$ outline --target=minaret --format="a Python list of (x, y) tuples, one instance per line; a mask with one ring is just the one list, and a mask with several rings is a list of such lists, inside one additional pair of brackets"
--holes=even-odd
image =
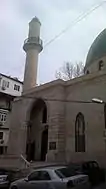
[(23, 48), (26, 53), (26, 61), (25, 68), (24, 79), (23, 92), (25, 92), (30, 89), (36, 86), (37, 75), (38, 59), (38, 55), (42, 50), (43, 49), (42, 40), (40, 38), (40, 28), (41, 24), (38, 18), (36, 17), (34, 17), (29, 24), (29, 32), (28, 37), (24, 42)]

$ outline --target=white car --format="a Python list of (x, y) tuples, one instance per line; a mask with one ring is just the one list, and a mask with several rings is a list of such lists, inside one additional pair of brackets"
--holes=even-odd
[(87, 175), (82, 174), (78, 173), (74, 170), (68, 167), (64, 166), (57, 166), (55, 167), (47, 167), (34, 170), (32, 173), (30, 173), (28, 177), (24, 179), (21, 179), (16, 181), (11, 184), (10, 189), (68, 189), (72, 188), (79, 189), (89, 189), (90, 187), (89, 179)]
[(0, 175), (0, 189), (8, 189), (9, 185), (8, 175)]

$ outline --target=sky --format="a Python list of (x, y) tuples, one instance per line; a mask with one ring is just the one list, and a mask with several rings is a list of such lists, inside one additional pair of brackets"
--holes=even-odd
[[(25, 53), (23, 50), (23, 41), (27, 38), (28, 32), (28, 24), (31, 19), (35, 16), (39, 18), (42, 24), (41, 27), (41, 38), (43, 41), (44, 45), (53, 38), (59, 33), (73, 22), (77, 17), (96, 5), (103, 1), (101, 0), (73, 0), (36, 0), (1, 0), (0, 3), (0, 65), (0, 72), (10, 76), (17, 77), (21, 80), (23, 80), (25, 63)], [(96, 37), (106, 26), (106, 2), (104, 4), (82, 20), (69, 29), (62, 35), (52, 43), (44, 48), (39, 56), (38, 71), (38, 83), (41, 84), (48, 82), (55, 79), (55, 73), (66, 61), (70, 61), (74, 63), (81, 61), (85, 63), (87, 54), (90, 47), (92, 43)]]

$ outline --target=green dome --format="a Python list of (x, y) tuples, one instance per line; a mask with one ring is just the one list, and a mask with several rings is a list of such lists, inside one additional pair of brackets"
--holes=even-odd
[(97, 59), (99, 59), (102, 58), (105, 54), (106, 56), (106, 29), (104, 29), (97, 37), (94, 41), (90, 48), (89, 52), (88, 53), (85, 66), (85, 71), (87, 68), (88, 67)]

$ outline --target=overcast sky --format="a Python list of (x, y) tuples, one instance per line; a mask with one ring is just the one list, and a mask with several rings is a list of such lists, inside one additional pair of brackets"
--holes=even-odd
[[(1, 0), (0, 3), (0, 72), (9, 75), (17, 77), (22, 80), (24, 74), (25, 54), (22, 48), (24, 39), (27, 38), (28, 28), (28, 24), (31, 19), (35, 16), (39, 18), (42, 24), (41, 31), (41, 37), (44, 42), (44, 44), (50, 40), (56, 35), (63, 29), (69, 25), (81, 14), (102, 1), (98, 0), (45, 0)], [(55, 73), (62, 65), (66, 61), (72, 61), (73, 63), (77, 61), (83, 61), (85, 64), (86, 57), (90, 46), (95, 38), (106, 26), (106, 3), (105, 3), (91, 14), (71, 28), (58, 39), (53, 42), (48, 47), (44, 48), (39, 57), (38, 80), (39, 83), (44, 83), (55, 79)]]

